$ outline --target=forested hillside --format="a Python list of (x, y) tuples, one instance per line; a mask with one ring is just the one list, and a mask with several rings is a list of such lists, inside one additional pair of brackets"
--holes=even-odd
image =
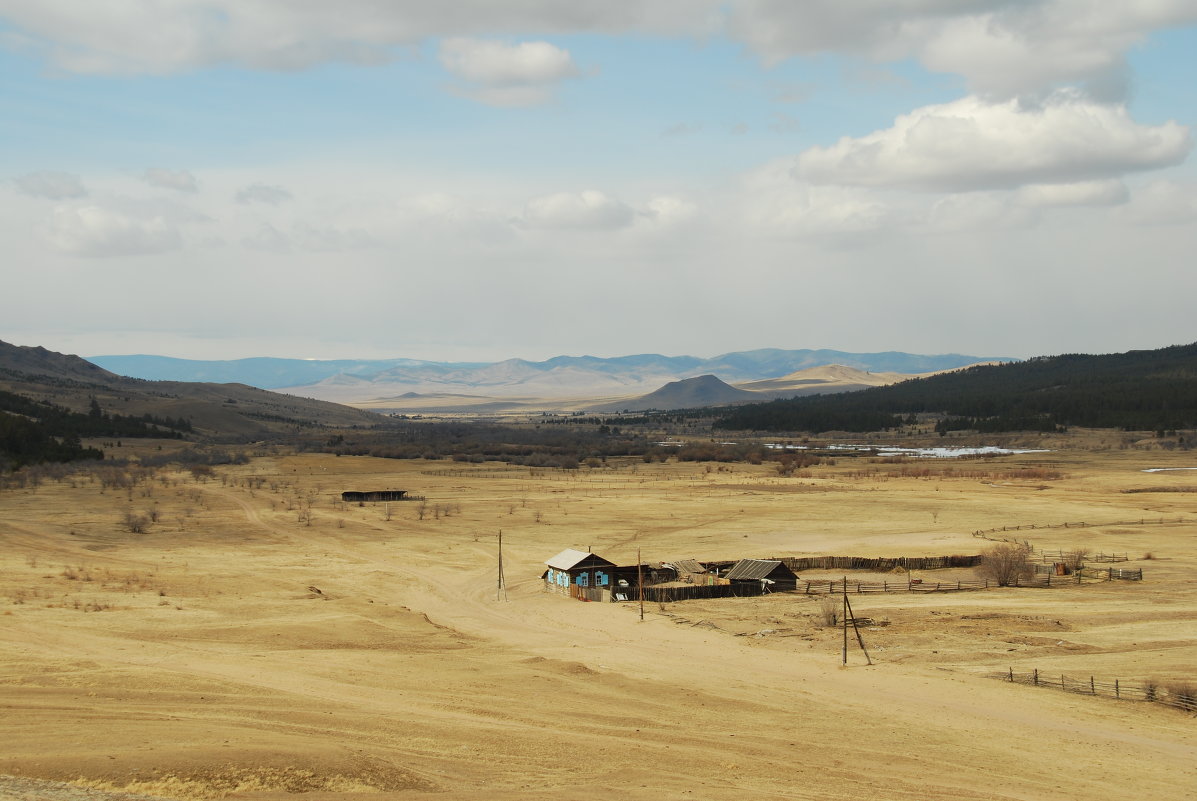
[(972, 429), (987, 432), (1022, 430), (1052, 430), (1072, 426), (1150, 430), (1172, 430), (1197, 426), (1197, 343), (1154, 350), (1105, 355), (1066, 355), (1034, 358), (1020, 363), (979, 366), (852, 393), (785, 400), (730, 409), (714, 424), (719, 428), (736, 430), (803, 431), (837, 430), (859, 432), (898, 427), (920, 414), (940, 414), (939, 431)]
[(18, 468), (28, 464), (104, 458), (102, 451), (81, 445), (81, 438), (111, 437), (116, 438), (160, 437), (178, 438), (191, 429), (190, 423), (182, 419), (158, 418), (148, 414), (138, 418), (106, 413), (93, 398), (88, 414), (73, 412), (64, 408), (0, 390), (0, 469), (7, 467)]

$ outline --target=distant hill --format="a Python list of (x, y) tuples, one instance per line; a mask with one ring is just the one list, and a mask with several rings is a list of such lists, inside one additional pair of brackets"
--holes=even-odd
[(884, 386), (915, 377), (909, 374), (890, 372), (869, 372), (838, 364), (832, 364), (808, 368), (777, 378), (738, 384), (738, 388), (764, 394), (772, 398), (805, 396), (822, 392), (846, 392), (877, 386)]
[(712, 358), (644, 354), (607, 358), (588, 356), (560, 356), (539, 362), (515, 359), (494, 363), (446, 363), (403, 359), (381, 360), (310, 360), (259, 358), (228, 361), (196, 361), (154, 356), (94, 356), (90, 360), (109, 370), (149, 380), (233, 381), (330, 401), (367, 405), (376, 399), (401, 396), (406, 393), (484, 395), (494, 398), (623, 397), (655, 391), (666, 383), (711, 374), (730, 384), (771, 379), (814, 367), (837, 364), (863, 372), (917, 374), (961, 367), (983, 361), (1010, 361), (955, 354), (928, 356), (896, 352), (850, 353), (840, 351), (763, 349), (725, 354)]
[(780, 398), (789, 398), (820, 394), (840, 393), (896, 383), (914, 376), (896, 373), (871, 373), (840, 365), (826, 365), (799, 370), (782, 377), (742, 383), (733, 386), (712, 375), (708, 375), (672, 382), (648, 394), (634, 398), (625, 398), (586, 406), (589, 411), (602, 412), (691, 409), (725, 405), (759, 402)]
[(596, 407), (593, 411), (642, 411), (650, 409), (669, 410), (726, 405), (739, 402), (759, 400), (758, 394), (733, 387), (713, 375), (705, 375), (668, 383), (659, 389), (636, 399)]
[(1172, 430), (1197, 427), (1197, 344), (1105, 355), (1072, 354), (1037, 358), (1013, 364), (982, 365), (841, 395), (781, 400), (731, 409), (716, 423), (717, 427), (738, 430), (796, 431), (868, 431), (896, 427), (912, 415), (937, 415), (939, 431), (972, 430), (987, 432), (1022, 430), (1049, 430), (1073, 426), (1138, 430)]
[(378, 415), (322, 401), (279, 394), (246, 385), (145, 380), (120, 376), (75, 356), (56, 353), (40, 347), (21, 347), (0, 341), (0, 390), (81, 414), (91, 413), (93, 398), (104, 415), (141, 418), (147, 416), (162, 420), (187, 421), (189, 438), (251, 438), (313, 426), (370, 427), (382, 423)]

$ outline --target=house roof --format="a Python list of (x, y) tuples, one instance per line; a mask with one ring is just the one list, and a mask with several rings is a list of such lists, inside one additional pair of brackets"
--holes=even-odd
[(746, 559), (742, 559), (732, 566), (729, 571), (723, 574), (724, 578), (731, 580), (756, 580), (767, 578), (775, 569), (781, 565), (781, 561)]
[(573, 549), (566, 549), (545, 562), (549, 567), (560, 570), (571, 570), (588, 559), (592, 559), (597, 563), (614, 566), (611, 562), (590, 552)]

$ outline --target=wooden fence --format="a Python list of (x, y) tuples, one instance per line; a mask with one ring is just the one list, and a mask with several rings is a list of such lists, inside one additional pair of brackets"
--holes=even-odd
[(981, 590), (998, 586), (990, 581), (945, 581), (939, 582), (912, 580), (870, 582), (839, 579), (841, 580), (799, 580), (795, 591), (807, 594), (843, 594), (846, 583), (847, 592), (851, 594), (924, 592), (947, 592)]
[(983, 557), (979, 555), (948, 555), (950, 556), (874, 558), (846, 556), (776, 557), (775, 561), (780, 561), (796, 573), (808, 570), (857, 570), (890, 571), (899, 568), (910, 570), (935, 570), (939, 569), (973, 567), (981, 564)]
[[(688, 600), (733, 597), (755, 597), (771, 592), (756, 581), (723, 585), (659, 586), (644, 586), (644, 601), (654, 603), (662, 603)], [(637, 592), (633, 587), (629, 594), (629, 600), (638, 600)]]
[(1002, 672), (987, 674), (991, 677), (1025, 685), (1052, 688), (1081, 694), (1110, 697), (1125, 700), (1134, 700), (1154, 702), (1181, 709), (1187, 712), (1197, 712), (1197, 686), (1184, 682), (1165, 684), (1147, 681), (1138, 683), (1127, 682), (1119, 679), (1099, 680), (1092, 676), (1085, 678), (1070, 677), (1063, 674), (1051, 674), (1035, 669), (1026, 673), (1017, 673), (1012, 668)]
[(1108, 554), (1100, 552), (1096, 554), (1089, 554), (1058, 550), (1054, 551), (1039, 551), (1040, 561), (1045, 563), (1050, 562), (1068, 562), (1080, 555), (1084, 561), (1111, 563), (1129, 561), (1129, 554), (1125, 552)]
[[(846, 583), (847, 592), (851, 594), (918, 592), (950, 592), (983, 590), (1000, 587), (997, 583), (988, 579), (969, 581), (928, 581), (924, 580), (867, 582), (842, 579), (838, 580), (798, 580), (796, 590), (805, 594), (844, 593)], [(1079, 571), (1067, 576), (1037, 575), (1027, 578), (1014, 578), (1008, 586), (1012, 588), (1062, 588), (1092, 583), (1096, 581), (1127, 580), (1142, 580), (1142, 570), (1122, 570), (1111, 568)]]
[(1194, 521), (1183, 517), (1173, 518), (1161, 518), (1156, 519), (1142, 518), (1135, 520), (1093, 523), (1083, 521), (1077, 522), (1067, 522), (1052, 524), (1029, 524), (1011, 525), (985, 530), (977, 530), (972, 533), (974, 537), (1004, 541), (1011, 541), (1007, 538), (994, 538), (987, 535), (998, 533), (1009, 533), (1019, 531), (1099, 527), (1149, 525), (1180, 524)]

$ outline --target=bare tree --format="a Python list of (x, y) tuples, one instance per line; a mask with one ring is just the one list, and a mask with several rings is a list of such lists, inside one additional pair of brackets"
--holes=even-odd
[(1084, 561), (1090, 553), (1089, 549), (1078, 546), (1070, 550), (1063, 553), (1063, 559), (1068, 568), (1073, 571), (1079, 570), (1084, 567)]
[(995, 581), (998, 586), (1008, 586), (1019, 580), (1029, 578), (1032, 574), (1029, 548), (1026, 544), (1002, 542), (984, 552), (979, 571), (982, 576)]
[(122, 521), (127, 530), (131, 533), (139, 534), (144, 533), (149, 524), (150, 520), (147, 516), (137, 514), (131, 510), (127, 510)]

